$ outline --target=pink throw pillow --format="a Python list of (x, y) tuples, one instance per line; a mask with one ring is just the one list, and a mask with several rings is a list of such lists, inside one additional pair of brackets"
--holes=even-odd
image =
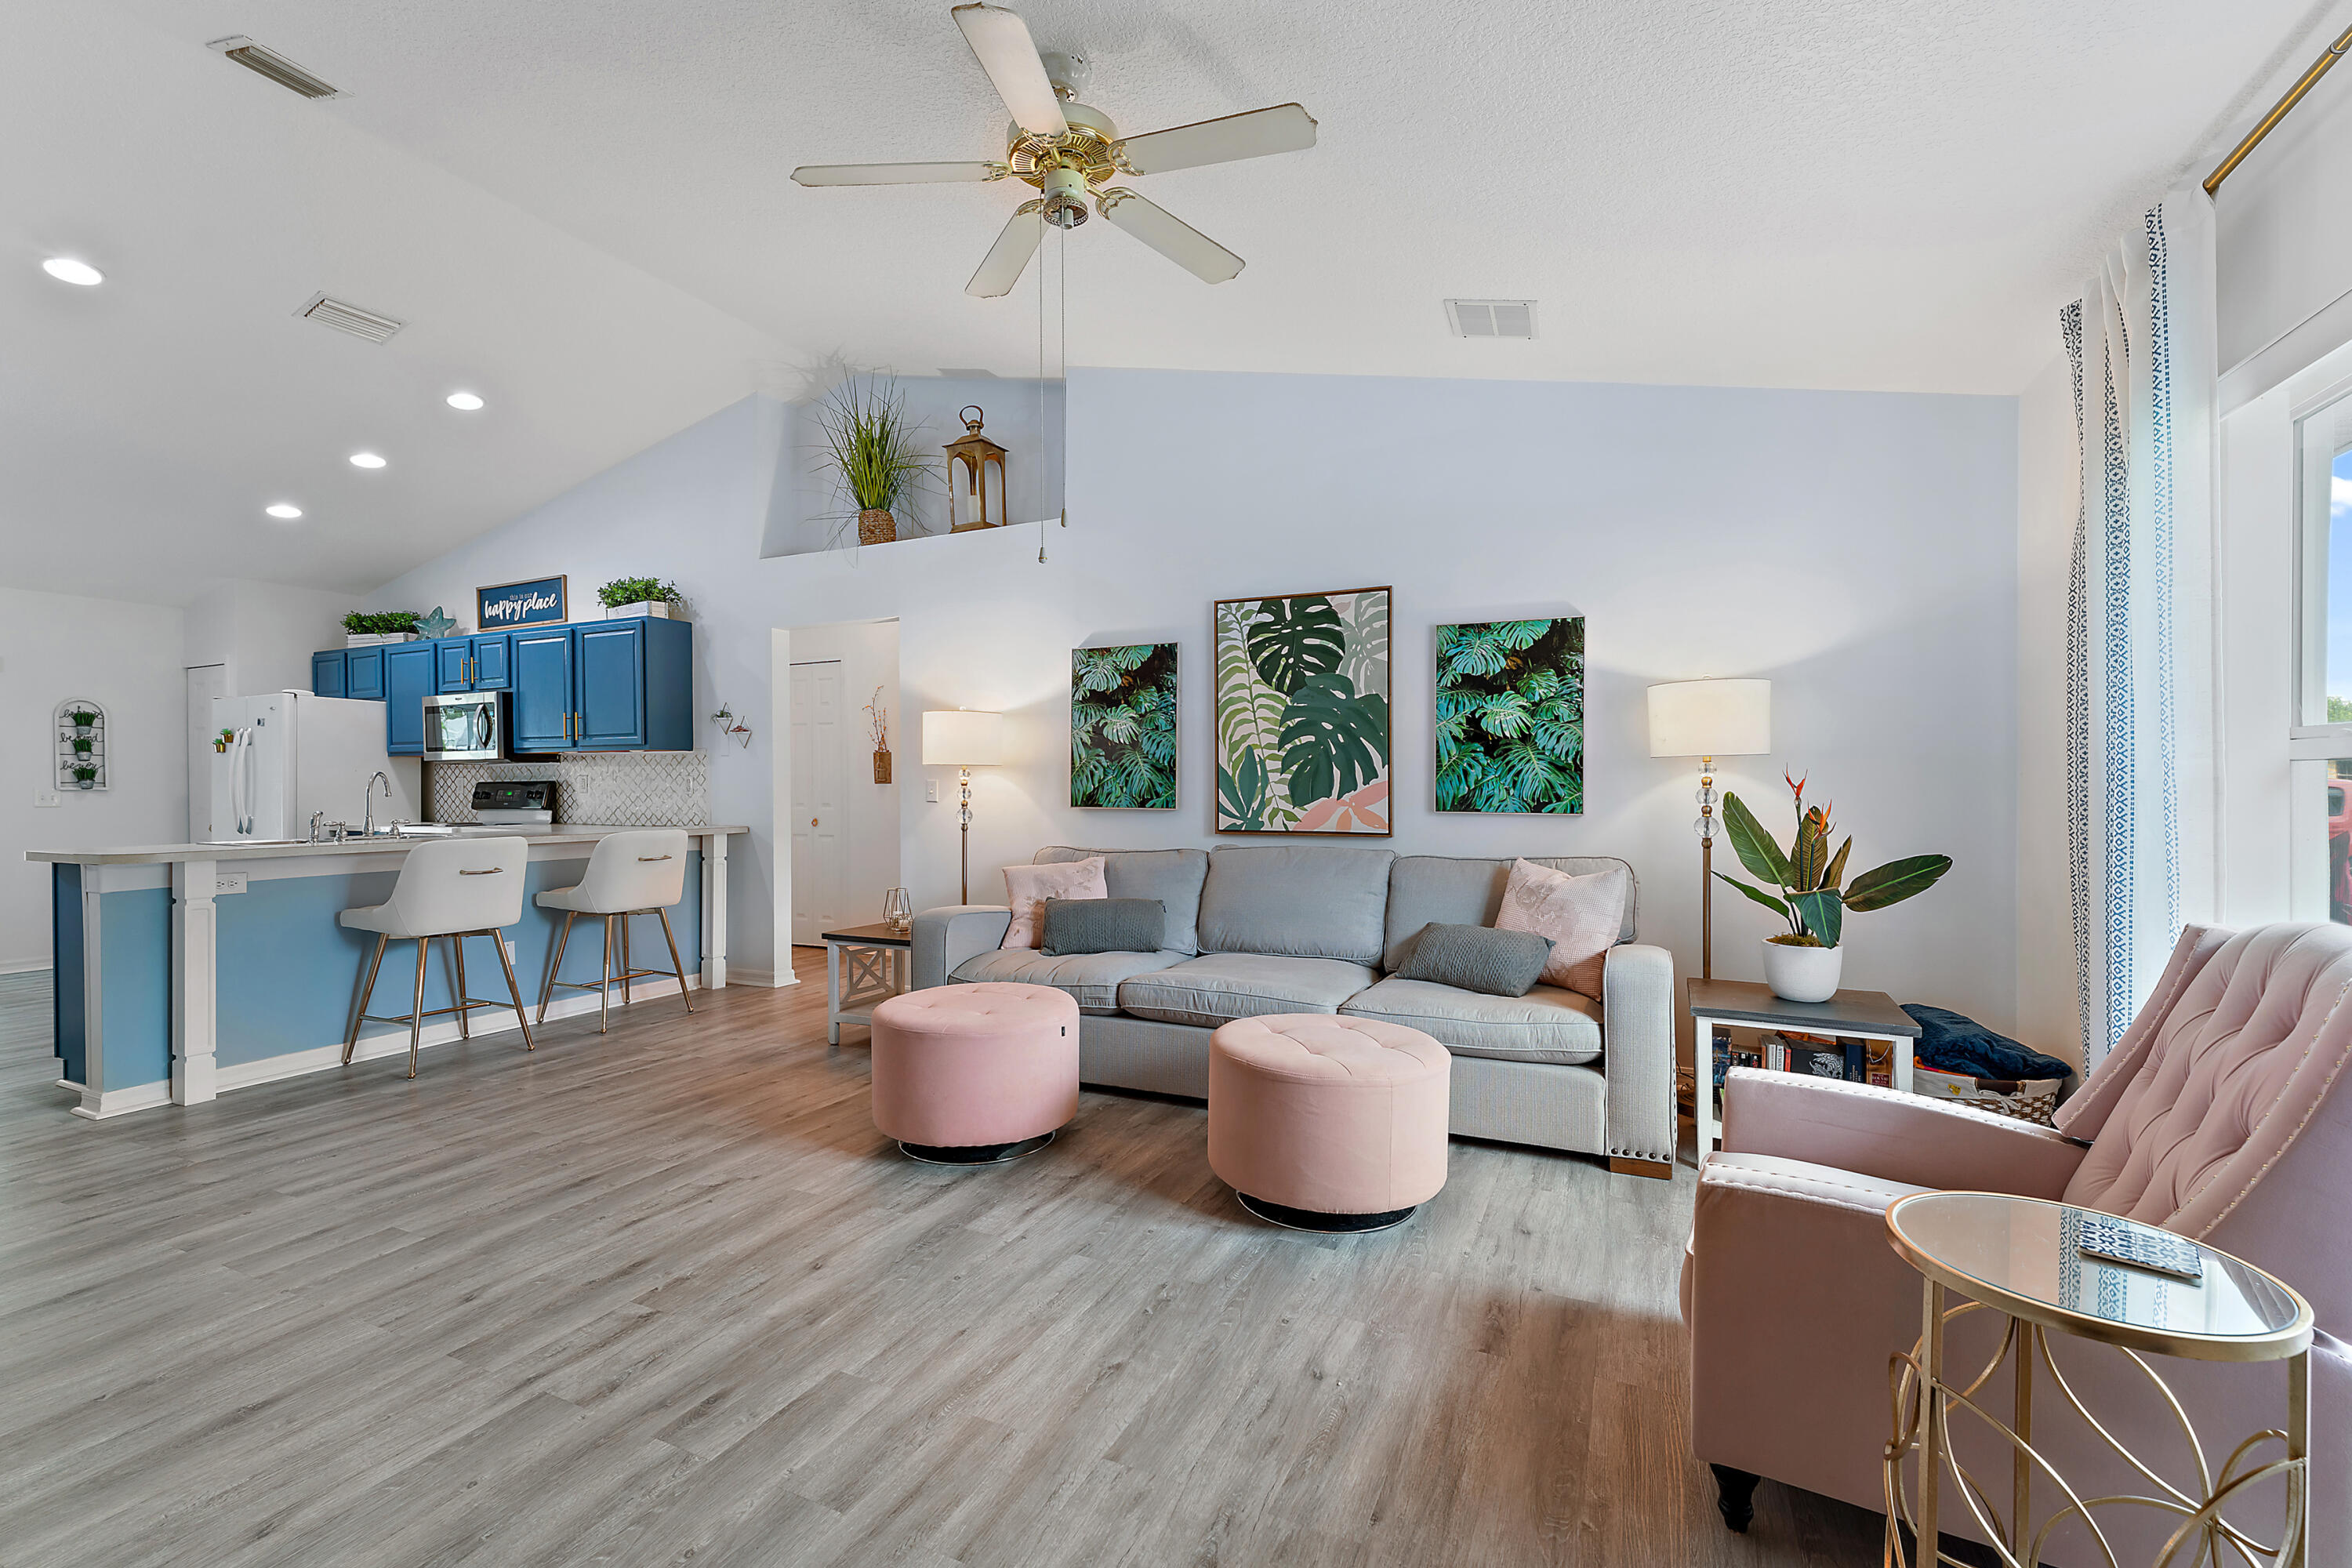
[(1037, 948), (1042, 942), (1043, 903), (1047, 899), (1108, 899), (1104, 857), (1096, 857), (1077, 861), (1005, 867), (1003, 872), (1013, 919), (1000, 947), (1005, 949)]
[(1626, 873), (1622, 868), (1580, 876), (1541, 867), (1523, 858), (1513, 864), (1495, 924), (1496, 929), (1526, 931), (1550, 938), (1554, 944), (1539, 982), (1570, 989), (1598, 1000), (1601, 997), (1605, 952), (1618, 941), (1628, 892)]

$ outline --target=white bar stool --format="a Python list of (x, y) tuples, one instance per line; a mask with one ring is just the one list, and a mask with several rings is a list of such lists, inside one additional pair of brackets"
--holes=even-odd
[[(535, 900), (540, 907), (564, 911), (566, 918), (538, 1005), (538, 1021), (543, 1026), (552, 990), (557, 986), (600, 992), (600, 1034), (608, 1030), (610, 985), (617, 979), (623, 987), (625, 1006), (631, 1002), (630, 984), (635, 978), (659, 977), (659, 970), (635, 970), (630, 955), (628, 918), (650, 911), (660, 918), (687, 1013), (692, 1014), (691, 1001), (667, 908), (683, 900), (688, 836), (678, 829), (615, 832), (595, 845), (582, 880), (572, 888), (539, 892)], [(580, 916), (602, 918), (604, 930), (602, 970), (599, 983), (561, 982), (557, 977), (572, 923)], [(616, 917), (619, 921), (620, 973), (614, 973)]]
[[(343, 1066), (351, 1063), (362, 1021), (405, 1023), (410, 1026), (408, 1078), (415, 1078), (422, 1018), (456, 1012), (461, 1038), (470, 1038), (469, 1010), (510, 1005), (470, 998), (466, 985), (462, 941), (468, 936), (488, 936), (500, 959), (527, 1050), (534, 1047), (515, 976), (499, 929), (520, 921), (528, 846), (522, 837), (511, 837), (457, 838), (422, 843), (410, 851), (400, 870), (391, 898), (383, 905), (346, 910), (339, 917), (341, 926), (377, 933), (378, 939), (352, 1019), (342, 1056)], [(415, 939), (418, 948), (412, 1013), (401, 1018), (365, 1014), (388, 942)], [(456, 1005), (426, 1011), (423, 1005), (429, 942), (436, 938), (447, 938)]]

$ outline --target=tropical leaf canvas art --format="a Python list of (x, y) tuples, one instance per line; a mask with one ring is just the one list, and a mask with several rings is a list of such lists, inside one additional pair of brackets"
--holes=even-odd
[(1217, 831), (1385, 835), (1391, 832), (1390, 588), (1377, 587), (1327, 594), (1219, 601), (1214, 611)]
[(1175, 809), (1177, 803), (1178, 644), (1160, 643), (1073, 650), (1071, 692), (1071, 804), (1075, 807)]
[(1441, 626), (1436, 628), (1435, 732), (1436, 747), (1435, 805), (1440, 812), (1519, 814), (1578, 814), (1583, 809), (1584, 625), (1582, 616)]

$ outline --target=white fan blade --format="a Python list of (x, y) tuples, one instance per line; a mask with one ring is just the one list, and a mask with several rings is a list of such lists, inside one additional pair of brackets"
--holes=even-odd
[(1010, 171), (1004, 163), (991, 162), (954, 162), (803, 166), (793, 171), (792, 179), (804, 186), (816, 187), (937, 183), (986, 182), (1004, 177)]
[(1316, 144), (1317, 121), (1299, 105), (1295, 102), (1125, 138), (1113, 145), (1120, 168), (1139, 175), (1307, 149)]
[(996, 298), (1007, 294), (1019, 279), (1041, 241), (1044, 225), (1040, 215), (1043, 203), (1034, 200), (1024, 204), (1011, 217), (966, 287), (967, 294), (980, 298)]
[(1002, 7), (975, 3), (954, 6), (951, 12), (979, 62), (1017, 124), (1029, 133), (1056, 137), (1067, 133), (1067, 123), (1027, 26), (1017, 13)]
[(1244, 260), (1150, 201), (1121, 186), (1104, 190), (1097, 199), (1097, 210), (1103, 217), (1204, 281), (1213, 284), (1228, 280), (1244, 270)]

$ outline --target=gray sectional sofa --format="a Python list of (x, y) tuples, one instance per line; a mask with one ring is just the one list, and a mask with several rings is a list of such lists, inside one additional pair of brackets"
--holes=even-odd
[[(1620, 1171), (1669, 1176), (1675, 1142), (1672, 961), (1664, 949), (1635, 943), (1635, 899), (1630, 896), (1618, 942), (1605, 959), (1602, 1002), (1542, 984), (1520, 998), (1497, 997), (1395, 976), (1427, 923), (1490, 924), (1498, 910), (1510, 860), (1399, 855), (1386, 848), (1286, 845), (1139, 851), (1046, 847), (1034, 858), (1041, 864), (1103, 855), (1108, 896), (1160, 900), (1167, 912), (1163, 951), (1058, 956), (999, 946), (1012, 919), (1005, 906), (954, 906), (919, 913), (911, 933), (913, 986), (1013, 980), (1066, 990), (1081, 1006), (1081, 1079), (1087, 1083), (1205, 1099), (1211, 1032), (1229, 1018), (1275, 1013), (1327, 1012), (1392, 1021), (1428, 1032), (1453, 1052), (1451, 1130), (1456, 1134), (1603, 1155)], [(1633, 889), (1632, 868), (1617, 859), (1528, 857), (1539, 865), (1578, 874), (1622, 867)]]

